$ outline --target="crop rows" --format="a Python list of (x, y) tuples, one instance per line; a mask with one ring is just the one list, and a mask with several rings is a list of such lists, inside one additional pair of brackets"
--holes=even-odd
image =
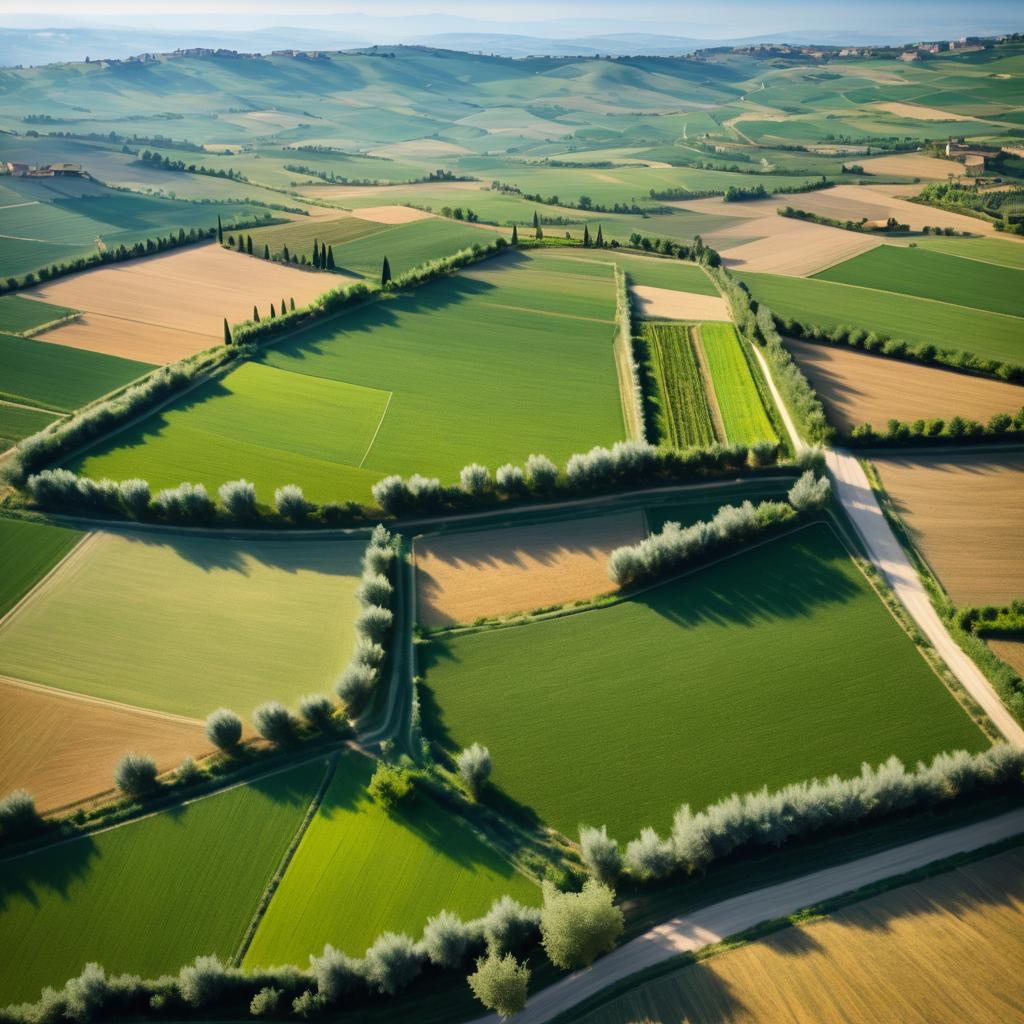
[(680, 324), (644, 324), (645, 335), (651, 347), (663, 401), (663, 425), (668, 440), (674, 447), (703, 446), (714, 442), (716, 438), (701, 377), (688, 327)]

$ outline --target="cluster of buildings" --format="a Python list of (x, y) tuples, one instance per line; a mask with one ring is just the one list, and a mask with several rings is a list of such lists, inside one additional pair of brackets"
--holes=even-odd
[(33, 165), (11, 161), (6, 161), (4, 165), (7, 174), (17, 177), (44, 177), (67, 176), (84, 176), (83, 168), (79, 163), (61, 162), (43, 165)]

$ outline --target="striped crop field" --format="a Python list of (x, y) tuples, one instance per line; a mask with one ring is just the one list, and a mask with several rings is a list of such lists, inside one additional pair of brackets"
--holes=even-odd
[(695, 356), (690, 328), (684, 324), (658, 323), (644, 322), (643, 333), (649, 347), (661, 398), (663, 435), (673, 447), (703, 446), (713, 443), (716, 438), (700, 369)]

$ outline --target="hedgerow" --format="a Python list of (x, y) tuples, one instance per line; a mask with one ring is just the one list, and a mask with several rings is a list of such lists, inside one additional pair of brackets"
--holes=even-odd
[(943, 446), (993, 441), (1018, 443), (1024, 430), (1024, 406), (1014, 415), (1003, 413), (994, 414), (985, 424), (958, 416), (945, 420), (941, 418), (923, 419), (908, 422), (892, 419), (888, 421), (884, 433), (876, 431), (871, 424), (863, 424), (853, 428), (844, 440), (851, 447), (888, 448), (910, 446)]

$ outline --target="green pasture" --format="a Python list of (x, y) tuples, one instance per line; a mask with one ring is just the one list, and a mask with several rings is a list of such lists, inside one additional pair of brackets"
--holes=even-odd
[(229, 537), (189, 537), (160, 533), (95, 535), (70, 571), (55, 574), (27, 605), (0, 626), (0, 673), (89, 695), (198, 718), (225, 704), (245, 717), (259, 704), (274, 698), (292, 706), (307, 692), (329, 692), (351, 655), (359, 606), (355, 596), (363, 542), (314, 539), (240, 540)]
[[(1024, 316), (1024, 269), (1015, 269), (915, 247), (882, 245), (815, 275), (815, 279), (914, 296), (1019, 317)], [(1024, 335), (1024, 322), (1019, 328)]]
[(1024, 362), (1024, 319), (983, 310), (971, 309), (935, 300), (818, 280), (744, 272), (739, 275), (757, 300), (766, 304), (778, 315), (825, 327), (844, 325), (891, 336), (913, 344), (933, 344), (939, 348), (969, 351), (981, 357), (1018, 363)]
[(397, 294), (313, 327), (266, 350), (261, 363), (245, 367), (192, 394), (86, 454), (75, 467), (96, 478), (142, 476), (160, 488), (186, 480), (202, 481), (211, 489), (242, 475), (255, 481), (265, 502), (282, 483), (298, 483), (313, 500), (369, 499), (372, 484), (389, 473), (435, 475), (450, 483), (466, 463), (480, 460), (492, 468), (539, 451), (558, 461), (596, 444), (610, 444), (624, 436), (613, 354), (614, 285), (611, 268), (546, 253), (512, 253), (410, 292)]
[(75, 314), (75, 310), (43, 302), (26, 299), (18, 295), (0, 296), (0, 332), (11, 334), (24, 334), (46, 324), (61, 320)]
[(571, 837), (580, 823), (604, 825), (621, 840), (631, 839), (647, 824), (666, 830), (677, 807), (685, 801), (697, 809), (725, 796), (835, 772), (855, 775), (863, 761), (880, 762), (895, 753), (910, 763), (944, 749), (983, 749), (987, 740), (944, 687), (871, 589), (828, 527), (819, 524), (661, 586), (619, 604), (530, 624), (434, 639), (423, 651), (423, 708), (428, 734), (452, 751), (478, 740), (489, 747), (494, 762), (493, 782), (510, 797)]
[(0, 401), (0, 451), (16, 442), (41, 430), (59, 417), (53, 413), (11, 404)]
[(939, 252), (1024, 271), (1024, 244), (1012, 241), (986, 237), (968, 238), (937, 236), (926, 236), (916, 239), (917, 248)]
[(0, 618), (4, 615), (82, 539), (82, 532), (47, 524), (0, 518), (0, 562), (5, 568), (0, 580)]
[(568, 257), (616, 265), (629, 275), (630, 283), (636, 285), (671, 289), (713, 296), (719, 293), (705, 272), (695, 264), (663, 257), (636, 255), (606, 248), (592, 249), (573, 249), (559, 254)]
[(445, 908), (469, 920), (486, 912), (495, 898), (508, 894), (527, 904), (539, 903), (539, 887), (517, 871), (463, 819), (446, 810), (422, 793), (391, 814), (370, 799), (366, 791), (375, 762), (352, 752), (342, 757), (330, 786), (258, 928), (243, 965), (254, 968), (286, 963), (303, 966), (328, 943), (358, 957), (385, 931), (404, 932), (418, 939), (429, 917)]
[(330, 220), (320, 218), (295, 220), (275, 225), (247, 230), (243, 234), (253, 237), (253, 250), (255, 255), (262, 255), (264, 245), (269, 246), (271, 255), (276, 258), (282, 256), (284, 246), (288, 247), (290, 256), (305, 257), (311, 264), (314, 241), (327, 244), (335, 249), (336, 262), (340, 247), (354, 240), (386, 229), (385, 225), (354, 217), (341, 216), (336, 219)]
[(0, 381), (0, 397), (57, 411), (70, 411), (129, 383), (154, 368), (149, 364), (63, 345), (0, 333), (0, 366), (4, 367)]
[(55, 844), (4, 862), (0, 877), (0, 944), (5, 950), (5, 969), (0, 974), (0, 1004), (37, 999), (43, 986), (60, 986), (89, 962), (101, 963), (109, 975), (135, 973), (147, 978), (175, 972), (198, 955), (215, 954), (228, 961), (234, 954), (264, 890), (301, 821), (326, 769), (323, 762), (315, 762), (94, 835)]
[(728, 443), (748, 445), (761, 440), (774, 441), (778, 440), (766, 413), (734, 326), (727, 323), (705, 323), (700, 326), (701, 343), (711, 378)]

